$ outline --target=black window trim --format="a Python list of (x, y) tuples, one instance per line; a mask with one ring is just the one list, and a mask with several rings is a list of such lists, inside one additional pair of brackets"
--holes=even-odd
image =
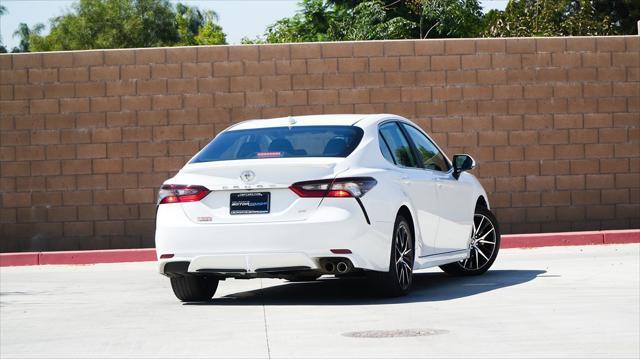
[[(408, 142), (417, 161), (418, 167), (413, 167), (399, 166), (403, 168), (416, 169), (420, 169), (434, 172), (440, 174), (453, 174), (453, 164), (449, 159), (444, 151), (438, 146), (436, 142), (431, 139), (425, 132), (413, 125), (407, 122), (397, 119), (390, 119), (383, 121), (378, 125), (378, 130), (382, 126), (392, 122), (398, 126)], [(417, 147), (409, 135), (406, 130), (402, 125), (410, 126), (417, 130), (425, 136), (437, 149), (440, 152), (447, 163), (449, 168), (447, 171), (439, 171), (431, 169), (425, 168), (423, 161), (419, 161), (423, 158), (419, 153)]]

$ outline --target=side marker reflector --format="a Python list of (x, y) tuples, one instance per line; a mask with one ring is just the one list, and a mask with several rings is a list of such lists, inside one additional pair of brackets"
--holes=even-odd
[(330, 251), (334, 254), (350, 254), (352, 253), (351, 250), (347, 249), (331, 249)]

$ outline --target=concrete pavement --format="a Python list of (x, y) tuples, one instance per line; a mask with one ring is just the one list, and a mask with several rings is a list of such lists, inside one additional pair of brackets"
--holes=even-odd
[(229, 280), (221, 283), (213, 302), (181, 304), (174, 298), (167, 279), (156, 273), (155, 263), (129, 263), (71, 266), (0, 267), (0, 357), (238, 357), (242, 358), (445, 357), (640, 357), (640, 244), (619, 245), (502, 250), (492, 270), (483, 276), (472, 278), (452, 278), (436, 270), (416, 275), (413, 292), (407, 297), (392, 300), (370, 298), (358, 281), (325, 279), (306, 283), (289, 283), (279, 280)]

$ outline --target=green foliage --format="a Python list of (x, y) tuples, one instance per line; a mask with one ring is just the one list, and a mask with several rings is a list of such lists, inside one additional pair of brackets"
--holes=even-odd
[(265, 36), (268, 43), (308, 42), (321, 41), (328, 41), (332, 40), (329, 36), (329, 26), (334, 23), (337, 12), (331, 5), (322, 0), (303, 0), (299, 5), (303, 8), (291, 18), (284, 18), (269, 26), (266, 30)]
[(422, 2), (421, 33), (421, 38), (448, 38), (477, 37), (481, 30), (482, 18), (482, 13), (481, 8), (477, 0), (426, 0)]
[[(267, 28), (265, 35), (266, 42), (298, 42), (422, 38), (453, 38), (486, 36), (495, 37), (518, 36), (555, 36), (637, 34), (636, 22), (640, 17), (640, 0), (510, 0), (504, 11), (491, 10), (484, 15), (478, 0), (302, 0), (299, 12), (292, 17), (282, 19)], [(252, 40), (244, 38), (242, 43), (261, 43), (261, 39)]]
[(176, 22), (178, 25), (179, 40), (178, 44), (183, 45), (213, 45), (226, 43), (226, 36), (222, 30), (222, 27), (217, 24), (218, 16), (214, 11), (201, 11), (197, 8), (188, 6), (178, 3), (176, 7)]
[(282, 19), (267, 28), (265, 36), (267, 42), (298, 42), (393, 39), (436, 37), (474, 37), (481, 31), (482, 13), (477, 0), (408, 0), (404, 1), (390, 0), (368, 0), (364, 1), (346, 0), (303, 0), (300, 4), (301, 10), (292, 17)]
[(19, 46), (12, 49), (12, 52), (30, 52), (30, 38), (33, 36), (38, 36), (44, 29), (44, 25), (40, 23), (36, 24), (33, 28), (29, 28), (28, 24), (20, 23), (17, 30), (13, 34), (14, 37), (18, 37), (20, 39)]
[[(492, 10), (483, 15), (479, 0), (300, 0), (300, 9), (294, 16), (282, 19), (267, 27), (263, 37), (243, 38), (242, 44), (421, 38), (437, 38), (533, 36), (556, 36), (637, 34), (637, 20), (640, 16), (640, 0), (510, 0), (504, 11)], [(37, 51), (142, 47), (206, 45), (226, 44), (226, 36), (218, 22), (218, 15), (212, 11), (205, 11), (179, 3), (173, 6), (170, 0), (76, 0), (68, 13), (51, 19), (51, 32), (45, 36), (40, 34), (44, 27), (41, 23), (31, 28), (22, 23), (13, 35), (20, 38), (20, 44), (13, 51)], [(7, 13), (6, 7), (0, 5), (0, 16)], [(0, 53), (6, 50), (0, 39)]]
[(270, 43), (330, 41), (365, 40), (411, 38), (416, 25), (413, 21), (394, 15), (393, 11), (381, 0), (364, 1), (357, 4), (353, 3), (334, 3), (322, 0), (304, 0), (300, 3), (301, 9), (294, 17), (281, 19), (267, 28), (265, 35), (266, 41)]
[(614, 31), (614, 33), (622, 35), (638, 35), (637, 21), (640, 20), (640, 1), (636, 0), (593, 0), (592, 4), (598, 17), (605, 18), (609, 18)]
[(559, 36), (609, 35), (615, 32), (610, 17), (597, 14), (591, 0), (511, 0), (504, 11), (497, 11), (490, 13), (484, 35), (494, 37)]
[[(7, 49), (6, 48), (2, 42), (2, 38), (0, 35), (0, 53), (7, 53)], [(4, 5), (0, 5), (0, 16), (2, 16), (6, 14), (8, 12), (6, 7)]]
[(222, 27), (217, 24), (211, 20), (206, 20), (204, 26), (200, 26), (198, 33), (194, 38), (196, 45), (209, 45), (226, 44), (226, 34), (222, 31)]
[(382, 1), (365, 1), (354, 7), (351, 11), (347, 11), (345, 16), (341, 17), (339, 24), (335, 30), (339, 35), (340, 40), (365, 40), (396, 39), (411, 38), (412, 34), (412, 30), (416, 28), (416, 23), (401, 17), (394, 17), (388, 10)]
[(72, 11), (64, 15), (51, 19), (51, 32), (45, 36), (34, 34), (29, 39), (32, 49), (38, 51), (114, 48), (152, 47), (182, 45), (211, 44), (225, 43), (225, 36), (220, 26), (215, 23), (217, 16), (214, 12), (203, 12), (196, 8), (177, 3), (175, 10), (169, 0), (80, 0), (72, 5)]
[(258, 36), (253, 38), (251, 38), (244, 36), (241, 40), (241, 44), (264, 44), (268, 42), (263, 38)]

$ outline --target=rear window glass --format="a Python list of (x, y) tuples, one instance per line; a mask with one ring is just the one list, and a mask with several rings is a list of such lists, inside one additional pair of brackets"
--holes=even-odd
[(363, 135), (363, 130), (357, 127), (349, 126), (298, 126), (292, 127), (261, 128), (241, 130), (235, 130), (224, 132), (219, 135), (203, 149), (190, 163), (232, 160), (249, 159), (306, 157), (347, 157), (359, 144)]

